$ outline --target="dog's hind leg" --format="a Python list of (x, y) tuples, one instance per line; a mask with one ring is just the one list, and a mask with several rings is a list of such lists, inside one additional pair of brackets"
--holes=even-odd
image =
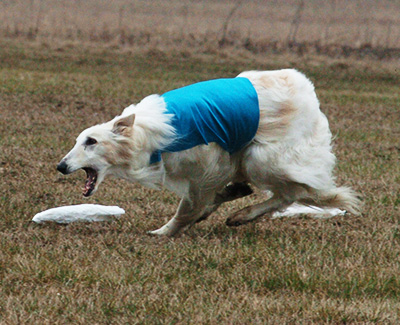
[(255, 220), (262, 216), (266, 214), (271, 214), (276, 211), (282, 210), (294, 202), (285, 200), (282, 196), (274, 196), (271, 198), (261, 203), (251, 206), (242, 209), (235, 213), (226, 220), (226, 224), (229, 226), (239, 226)]
[(201, 216), (196, 222), (197, 223), (202, 221), (206, 219), (214, 212), (218, 209), (221, 204), (241, 198), (252, 194), (254, 192), (249, 185), (245, 182), (237, 182), (239, 183), (234, 183), (226, 186), (219, 194), (218, 192), (212, 205), (208, 206)]
[(255, 205), (244, 208), (235, 213), (226, 220), (226, 224), (229, 226), (239, 226), (255, 220), (262, 216), (267, 214), (272, 215), (274, 212), (282, 210), (286, 208), (293, 203), (301, 198), (309, 197), (309, 194), (307, 186), (303, 184), (289, 182), (287, 183), (283, 183), (276, 187), (273, 197), (265, 201)]
[(166, 224), (162, 227), (154, 231), (150, 231), (149, 234), (155, 235), (172, 236), (176, 235), (179, 231), (186, 227), (193, 225), (202, 215), (205, 208), (208, 205), (214, 200), (216, 193), (208, 191), (204, 192), (197, 188), (193, 186), (191, 188), (189, 197), (184, 197), (181, 201), (179, 205), (178, 209), (174, 217)]

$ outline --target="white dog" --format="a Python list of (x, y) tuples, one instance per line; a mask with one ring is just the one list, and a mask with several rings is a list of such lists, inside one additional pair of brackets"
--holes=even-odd
[(106, 123), (88, 128), (79, 135), (75, 146), (58, 164), (57, 169), (65, 175), (82, 168), (88, 173), (83, 195), (91, 196), (106, 176), (110, 175), (154, 188), (164, 186), (182, 197), (178, 210), (170, 221), (152, 234), (172, 236), (182, 229), (206, 218), (224, 202), (230, 201), (252, 193), (249, 184), (274, 194), (271, 198), (261, 203), (241, 209), (227, 219), (227, 226), (237, 226), (284, 209), (295, 202), (308, 205), (342, 208), (355, 214), (359, 213), (360, 199), (349, 187), (336, 187), (332, 171), (336, 161), (331, 149), (331, 134), (326, 117), (319, 109), (319, 103), (312, 84), (304, 75), (293, 69), (273, 71), (250, 71), (241, 73), (237, 78), (208, 81), (177, 89), (160, 96), (152, 95), (145, 98), (138, 104), (127, 107), (121, 115)]

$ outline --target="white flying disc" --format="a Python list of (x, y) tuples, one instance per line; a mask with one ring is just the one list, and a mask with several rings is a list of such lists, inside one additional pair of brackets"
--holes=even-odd
[(110, 216), (118, 217), (126, 212), (123, 209), (117, 206), (106, 206), (94, 204), (83, 204), (79, 205), (75, 205), (65, 206), (49, 209), (39, 213), (34, 216), (32, 220), (37, 223), (41, 223), (50, 221), (64, 224), (69, 223), (80, 221), (92, 222), (103, 221), (108, 221), (112, 219)]
[(310, 216), (314, 218), (323, 218), (321, 219), (330, 218), (336, 216), (342, 216), (346, 214), (347, 211), (336, 208), (323, 208), (312, 206), (307, 206), (295, 203), (282, 211), (278, 211), (272, 214), (272, 218), (291, 217), (302, 215), (306, 215)]

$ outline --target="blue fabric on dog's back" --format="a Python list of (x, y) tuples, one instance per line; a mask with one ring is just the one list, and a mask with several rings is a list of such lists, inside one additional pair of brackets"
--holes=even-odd
[[(171, 124), (175, 129), (177, 137), (175, 141), (167, 147), (162, 149), (161, 152), (176, 152), (186, 150), (201, 144), (217, 143), (225, 150), (231, 154), (237, 152), (249, 143), (254, 137), (257, 131), (259, 123), (259, 106), (257, 93), (249, 80), (245, 78), (233, 78), (231, 79), (219, 79), (201, 82), (170, 91), (161, 96), (165, 101), (167, 110), (166, 114), (173, 114)], [(152, 155), (151, 163), (160, 161), (160, 151)]]

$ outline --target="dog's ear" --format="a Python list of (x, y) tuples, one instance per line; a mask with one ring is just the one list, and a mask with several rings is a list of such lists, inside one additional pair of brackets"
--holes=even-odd
[(135, 114), (131, 114), (131, 115), (126, 116), (116, 120), (113, 126), (112, 132), (116, 134), (125, 135), (127, 136), (131, 129), (134, 123), (135, 118)]

